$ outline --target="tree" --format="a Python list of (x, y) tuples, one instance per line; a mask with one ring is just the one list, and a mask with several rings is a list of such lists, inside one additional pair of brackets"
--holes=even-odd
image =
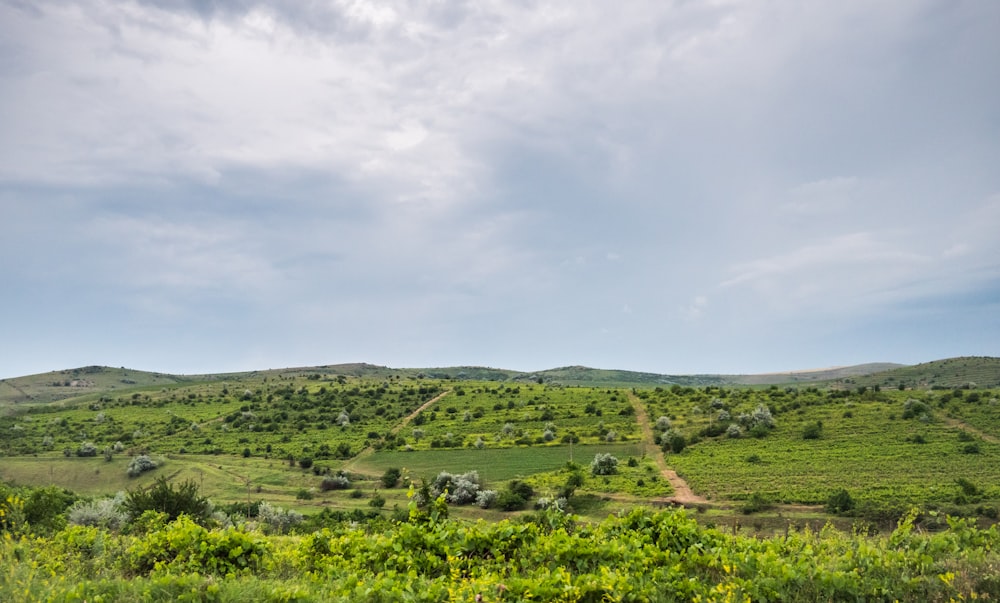
[(609, 453), (598, 453), (595, 456), (591, 464), (591, 471), (593, 475), (611, 475), (617, 473), (618, 459)]
[(397, 485), (402, 474), (401, 470), (398, 468), (388, 468), (380, 479), (384, 488), (392, 488)]

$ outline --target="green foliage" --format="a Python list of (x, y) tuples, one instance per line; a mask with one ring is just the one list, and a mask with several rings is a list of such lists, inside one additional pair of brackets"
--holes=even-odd
[(171, 521), (185, 515), (199, 523), (206, 521), (211, 513), (211, 507), (206, 497), (200, 496), (197, 484), (189, 480), (178, 484), (176, 488), (163, 477), (159, 477), (148, 490), (134, 490), (129, 492), (123, 504), (124, 509), (131, 517), (137, 517), (149, 510), (165, 513)]
[[(33, 533), (50, 533), (60, 529), (66, 525), (65, 513), (69, 507), (75, 503), (77, 498), (72, 492), (52, 486), (47, 487), (31, 488), (22, 489), (23, 503), (23, 519)], [(2, 488), (0, 488), (0, 498), (5, 498), (2, 493)]]
[(802, 433), (802, 438), (806, 440), (812, 440), (819, 439), (822, 434), (822, 424), (821, 420), (816, 422), (807, 424)]
[(840, 489), (833, 493), (827, 500), (825, 508), (827, 512), (834, 514), (843, 514), (852, 511), (855, 507), (855, 501), (846, 489)]
[(762, 494), (755, 492), (753, 492), (740, 507), (740, 511), (744, 514), (751, 514), (763, 511), (771, 507), (771, 502)]
[(445, 504), (424, 512), (412, 508), (411, 520), (375, 529), (319, 528), (304, 536), (266, 537), (234, 528), (210, 530), (184, 518), (137, 536), (114, 534), (99, 529), (73, 526), (44, 539), (0, 538), (0, 600), (109, 601), (472, 601), (479, 599), (491, 601), (944, 601), (995, 600), (1000, 594), (1000, 534), (996, 528), (981, 529), (969, 520), (943, 518), (939, 532), (925, 533), (917, 528), (918, 514), (909, 515), (892, 534), (874, 537), (824, 530), (818, 533), (793, 531), (776, 538), (747, 537), (700, 526), (683, 511), (651, 512), (635, 510), (590, 525), (552, 509), (511, 521), (463, 523), (447, 520)]
[(390, 467), (384, 472), (380, 480), (383, 487), (386, 488), (392, 488), (396, 487), (402, 475), (402, 471), (397, 467)]
[(148, 455), (139, 455), (131, 460), (127, 468), (126, 472), (129, 477), (137, 477), (143, 473), (157, 468), (157, 463), (151, 459)]
[(619, 460), (613, 455), (606, 453), (597, 453), (590, 465), (592, 475), (612, 475), (617, 473)]
[(197, 524), (188, 517), (181, 517), (160, 530), (149, 533), (133, 543), (125, 553), (125, 564), (129, 571), (142, 575), (164, 570), (174, 573), (193, 573), (221, 575), (248, 574), (259, 570), (272, 547), (268, 542), (258, 536), (233, 528), (218, 530), (209, 530)]
[(528, 501), (534, 496), (534, 491), (532, 487), (524, 481), (518, 480), (511, 480), (506, 486), (498, 495), (495, 504), (501, 509), (505, 511), (514, 511), (524, 509), (527, 505)]

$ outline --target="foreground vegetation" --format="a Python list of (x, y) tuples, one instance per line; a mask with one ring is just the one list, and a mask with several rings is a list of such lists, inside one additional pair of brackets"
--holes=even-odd
[[(965, 519), (947, 519), (910, 512), (888, 536), (805, 530), (765, 539), (735, 535), (699, 525), (681, 509), (655, 513), (638, 509), (589, 524), (554, 508), (498, 522), (460, 522), (449, 518), (444, 496), (422, 502), (414, 491), (407, 511), (385, 516), (375, 512), (338, 516), (329, 513), (308, 521), (282, 510), (260, 507), (253, 519), (212, 510), (190, 484), (177, 489), (169, 502), (152, 494), (131, 493), (121, 505), (129, 520), (112, 525), (98, 521), (111, 505), (82, 515), (77, 504), (66, 513), (57, 511), (67, 500), (54, 490), (27, 493), (36, 498), (33, 512), (17, 492), (6, 491), (0, 517), (0, 600), (61, 602), (170, 601), (560, 601), (951, 601), (1000, 598), (1000, 533), (996, 526), (984, 530)], [(942, 527), (942, 531), (923, 532), (930, 524)]]

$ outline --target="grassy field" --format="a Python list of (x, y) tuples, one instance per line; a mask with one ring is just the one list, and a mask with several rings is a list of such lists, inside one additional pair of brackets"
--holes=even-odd
[(597, 452), (606, 452), (624, 457), (638, 454), (638, 447), (634, 444), (608, 444), (543, 447), (516, 447), (489, 449), (431, 450), (407, 452), (395, 451), (380, 451), (357, 463), (352, 469), (362, 473), (380, 474), (390, 467), (402, 468), (413, 478), (431, 478), (442, 470), (460, 474), (475, 469), (486, 482), (507, 480), (557, 470), (571, 460), (583, 464), (589, 464)]
[[(996, 433), (1000, 412), (989, 402), (997, 394), (982, 391), (972, 403), (951, 393), (886, 391), (835, 397), (815, 389), (803, 392), (778, 390), (732, 392), (722, 398), (716, 393), (647, 396), (649, 407), (673, 416), (675, 427), (697, 442), (677, 454), (668, 454), (667, 461), (684, 477), (696, 492), (713, 500), (745, 500), (755, 493), (772, 502), (822, 504), (838, 489), (847, 489), (862, 507), (901, 508), (913, 504), (972, 510), (983, 506), (995, 508), (1000, 500), (1000, 446), (990, 434)], [(734, 418), (762, 405), (770, 408), (775, 427), (755, 438), (745, 429), (736, 437), (703, 435), (723, 410)], [(918, 400), (924, 410), (907, 418), (907, 400)], [(962, 417), (983, 432), (974, 432), (948, 417)], [(974, 492), (964, 491), (958, 480), (972, 485)], [(808, 429), (814, 437), (805, 437)]]
[[(597, 479), (589, 475), (579, 492), (620, 500), (647, 500), (673, 495), (659, 464), (659, 447), (670, 450), (665, 463), (680, 474), (697, 495), (723, 506), (738, 506), (753, 495), (774, 503), (821, 506), (835, 490), (848, 489), (860, 508), (897, 510), (916, 504), (989, 517), (1000, 505), (1000, 392), (983, 388), (906, 390), (849, 385), (783, 387), (665, 386), (628, 390), (600, 387), (561, 387), (551, 383), (439, 380), (420, 376), (369, 378), (300, 369), (230, 376), (226, 379), (154, 385), (142, 384), (107, 395), (90, 394), (48, 405), (20, 405), (0, 418), (0, 478), (26, 484), (57, 484), (91, 496), (144, 485), (145, 481), (125, 478), (125, 466), (134, 455), (146, 452), (164, 462), (154, 474), (196, 481), (214, 500), (240, 501), (258, 497), (300, 509), (359, 508), (378, 487), (376, 480), (388, 467), (402, 468), (413, 479), (475, 470), (491, 485), (522, 477), (547, 493), (564, 485), (569, 454), (584, 472), (597, 451), (613, 453), (621, 461), (619, 474)], [(318, 491), (323, 475), (342, 470), (351, 474), (362, 496)], [(634, 396), (656, 427), (653, 442), (644, 441), (631, 403)], [(774, 425), (762, 430), (754, 426), (762, 408)], [(388, 505), (405, 504), (405, 491), (388, 493)], [(984, 362), (958, 359), (954, 370), (980, 367)], [(908, 399), (926, 409), (907, 418)], [(95, 457), (77, 458), (87, 442), (94, 446)]]

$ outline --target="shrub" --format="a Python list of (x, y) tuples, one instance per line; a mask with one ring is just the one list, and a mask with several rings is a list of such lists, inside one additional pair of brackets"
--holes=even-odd
[(802, 434), (802, 438), (808, 440), (812, 440), (819, 439), (821, 435), (822, 431), (822, 423), (818, 421), (817, 422), (808, 424), (804, 429)]
[(688, 443), (685, 437), (678, 430), (670, 430), (661, 438), (663, 452), (669, 451), (674, 453), (678, 453), (682, 452)]
[(70, 491), (52, 486), (29, 489), (31, 490), (24, 495), (24, 519), (34, 532), (40, 531), (49, 532), (59, 529), (67, 524), (64, 513), (78, 498)]
[(524, 509), (527, 503), (527, 499), (516, 492), (506, 489), (496, 497), (496, 504), (501, 510), (509, 512)]
[(442, 470), (432, 483), (430, 489), (430, 494), (434, 499), (444, 493), (446, 501), (450, 504), (464, 505), (475, 502), (481, 489), (480, 479), (477, 471), (472, 471), (462, 474), (452, 474)]
[(769, 429), (773, 428), (775, 424), (771, 411), (766, 405), (760, 404), (754, 411), (751, 417), (754, 425), (762, 425)]
[(389, 468), (384, 473), (380, 480), (384, 488), (392, 488), (397, 485), (402, 475), (400, 468)]
[(154, 531), (133, 543), (126, 552), (126, 566), (132, 572), (143, 576), (159, 568), (174, 570), (179, 573), (200, 573), (224, 576), (229, 574), (250, 573), (258, 570), (271, 549), (266, 540), (234, 528), (209, 531), (185, 517), (171, 523), (161, 530)]
[(308, 469), (312, 467), (313, 463), (313, 459), (309, 457), (303, 457), (298, 460), (298, 465), (303, 469)]
[(476, 497), (476, 505), (484, 509), (492, 508), (496, 502), (498, 497), (498, 492), (495, 490), (480, 490)]
[(324, 477), (319, 488), (323, 491), (342, 490), (349, 488), (351, 483), (349, 479), (344, 475), (335, 475), (333, 476), (328, 476)]
[(129, 514), (125, 508), (125, 494), (120, 492), (115, 497), (99, 499), (90, 501), (78, 501), (70, 507), (67, 513), (67, 521), (74, 525), (99, 527), (116, 531), (121, 529), (129, 522)]
[(771, 506), (770, 502), (762, 495), (755, 492), (747, 499), (740, 509), (743, 514), (751, 514), (766, 510)]
[(595, 456), (590, 466), (592, 475), (610, 475), (618, 473), (618, 459), (609, 453), (598, 453)]
[(258, 520), (266, 526), (268, 533), (286, 534), (295, 526), (303, 521), (303, 515), (297, 512), (272, 505), (265, 501), (260, 503), (258, 510)]
[(739, 438), (742, 432), (740, 426), (734, 423), (729, 425), (726, 430), (727, 437), (732, 438)]
[(960, 449), (960, 452), (964, 454), (980, 454), (980, 448), (978, 443), (969, 443)]
[(127, 468), (127, 475), (134, 478), (145, 472), (150, 471), (157, 468), (158, 464), (147, 455), (140, 455), (131, 460)]
[(98, 450), (94, 444), (90, 442), (85, 442), (80, 445), (75, 454), (79, 457), (93, 457), (97, 456)]
[(855, 508), (855, 502), (849, 493), (846, 489), (840, 489), (829, 496), (825, 507), (827, 512), (835, 514), (840, 514), (848, 512)]
[(668, 416), (660, 416), (656, 421), (655, 426), (657, 430), (661, 431), (665, 431), (671, 427), (671, 422)]
[(151, 488), (147, 490), (135, 490), (128, 493), (123, 504), (123, 509), (132, 517), (137, 517), (147, 510), (159, 511), (165, 513), (171, 521), (183, 514), (200, 523), (207, 521), (213, 510), (207, 498), (200, 496), (197, 484), (189, 480), (178, 485), (176, 489), (163, 477), (158, 477)]
[(902, 416), (903, 419), (910, 419), (927, 415), (931, 412), (930, 408), (925, 402), (910, 398), (904, 404), (904, 410)]

